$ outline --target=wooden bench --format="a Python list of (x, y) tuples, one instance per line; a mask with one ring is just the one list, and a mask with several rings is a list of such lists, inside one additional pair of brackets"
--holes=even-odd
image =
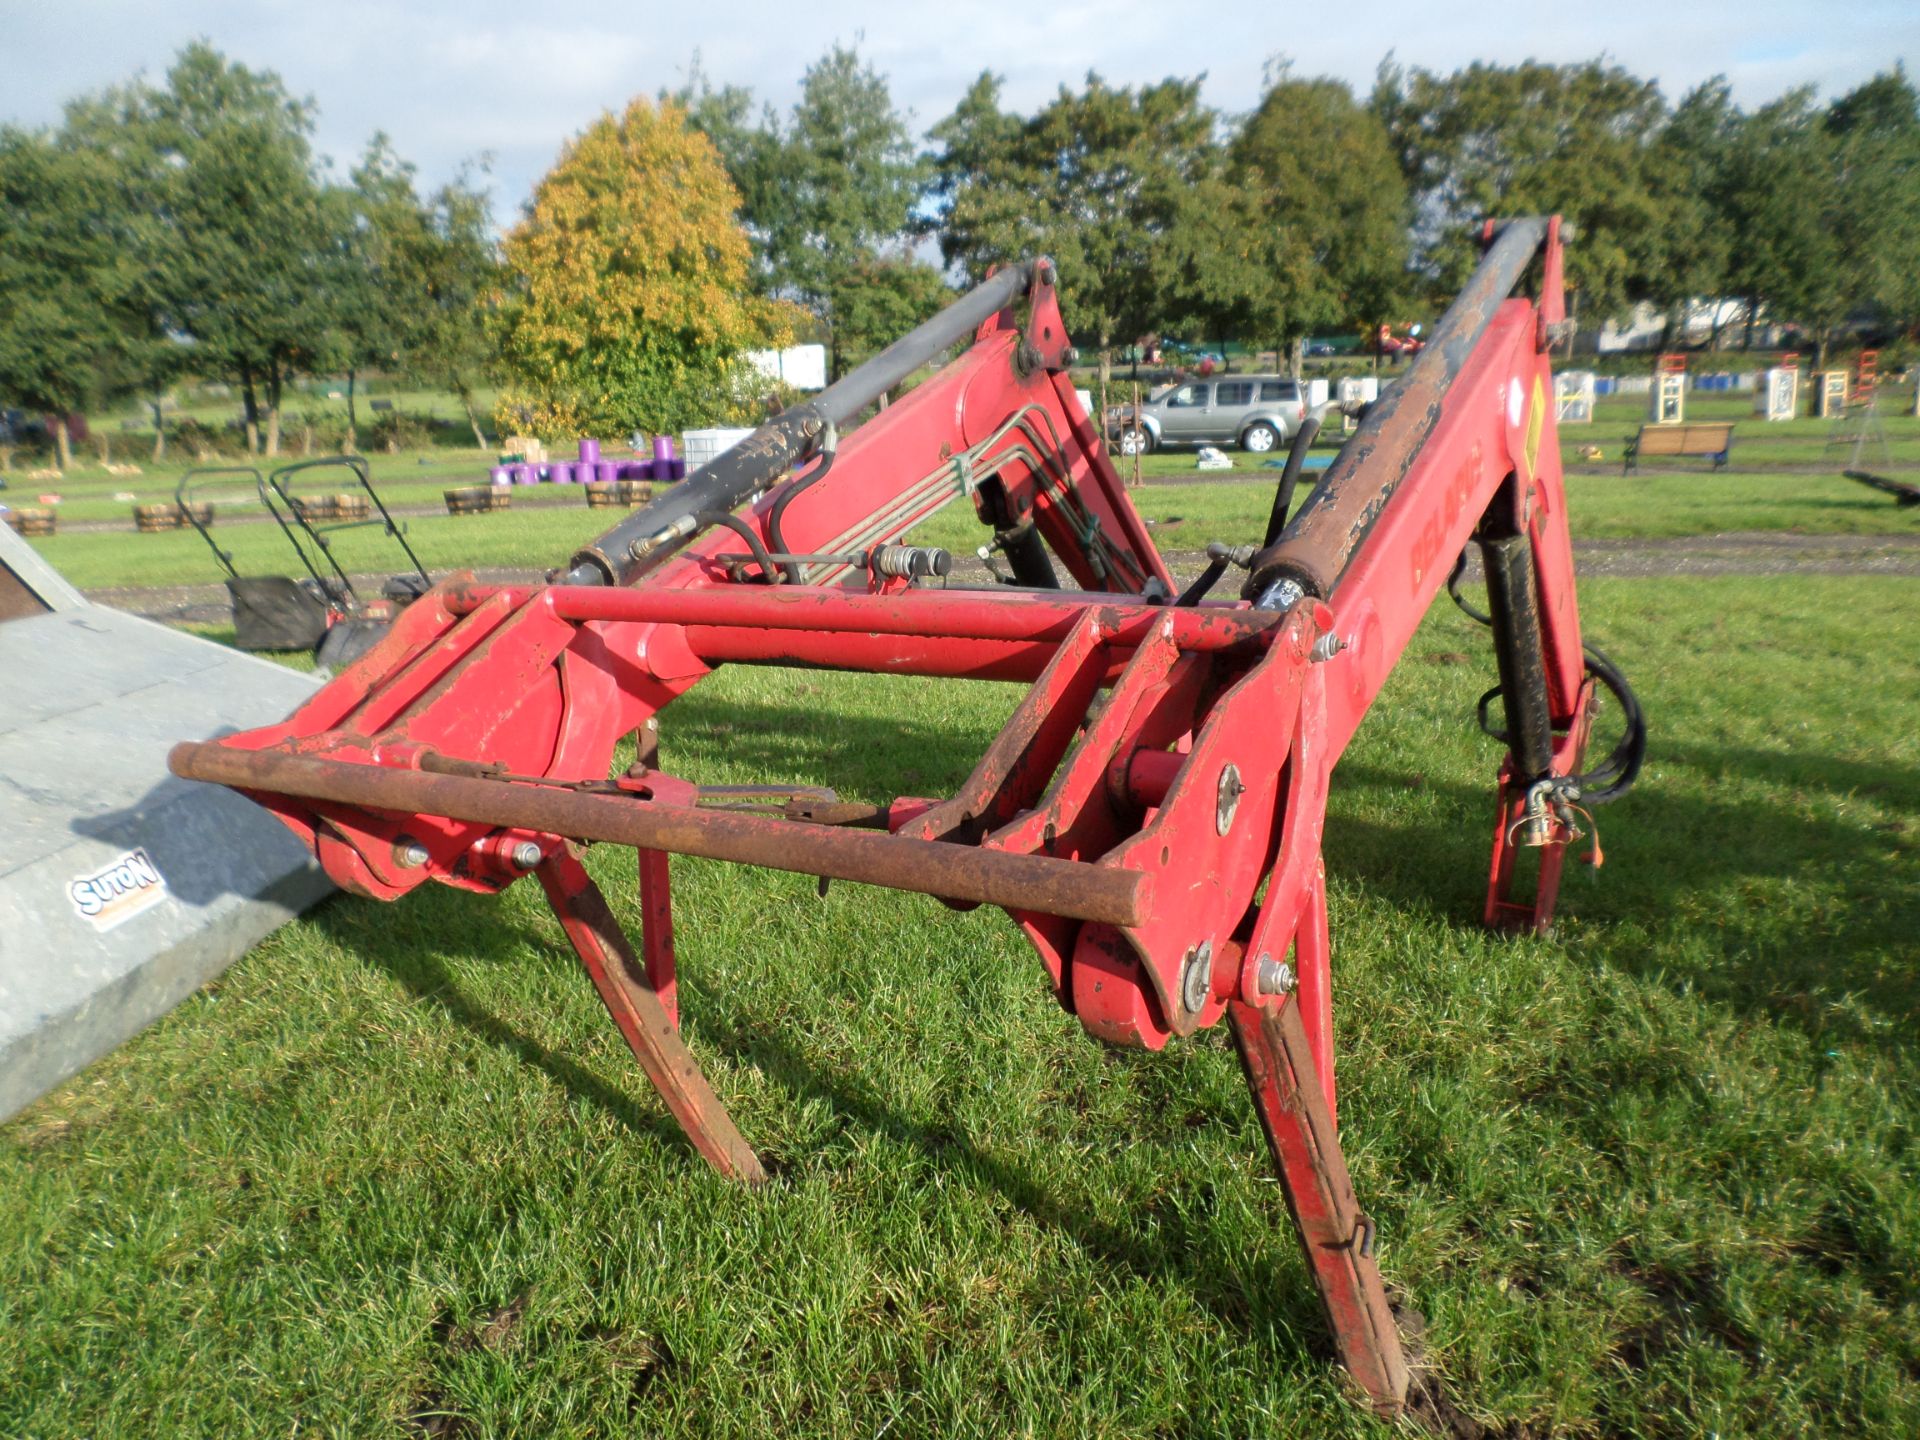
[(1716, 470), (1727, 466), (1733, 423), (1689, 424), (1643, 425), (1637, 435), (1626, 440), (1623, 458), (1623, 475), (1637, 470), (1639, 458), (1650, 456), (1705, 456), (1711, 459)]

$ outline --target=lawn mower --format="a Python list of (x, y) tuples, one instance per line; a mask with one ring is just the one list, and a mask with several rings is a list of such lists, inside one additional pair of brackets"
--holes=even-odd
[[(397, 611), (430, 588), (433, 583), (374, 488), (366, 461), (354, 455), (298, 461), (263, 476), (256, 467), (200, 467), (185, 472), (176, 488), (175, 503), (181, 515), (204, 539), (226, 573), (238, 648), (255, 651), (313, 650), (317, 665), (334, 670), (363, 654), (390, 624)], [(232, 555), (212, 535), (212, 496), (236, 494), (249, 502), (257, 500), (277, 525), (307, 573), (303, 578), (240, 575)], [(362, 599), (333, 548), (333, 536), (340, 531), (377, 525), (398, 544), (412, 570), (389, 578), (377, 599)], [(290, 486), (294, 476), (316, 472), (351, 489), (328, 496), (295, 496)]]

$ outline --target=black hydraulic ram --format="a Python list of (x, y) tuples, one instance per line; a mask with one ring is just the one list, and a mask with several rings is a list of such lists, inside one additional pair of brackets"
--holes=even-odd
[(1439, 419), (1447, 392), (1546, 238), (1548, 221), (1540, 216), (1505, 221), (1469, 282), (1439, 322), (1404, 377), (1371, 406), (1318, 485), (1278, 538), (1253, 558), (1243, 596), (1268, 608), (1284, 608), (1303, 595), (1329, 599), (1351, 561), (1415, 461)]
[(817, 451), (823, 438), (950, 347), (969, 338), (988, 319), (1028, 292), (1034, 263), (1023, 262), (1002, 269), (941, 312), (807, 402), (784, 411), (656, 501), (641, 508), (574, 555), (564, 583), (593, 585), (630, 583), (663, 561), (706, 527), (700, 516), (732, 511)]
[(1508, 495), (1505, 504), (1496, 502), (1476, 534), (1486, 575), (1489, 611), (1506, 725), (1505, 735), (1520, 781), (1527, 786), (1549, 774), (1552, 764), (1553, 729), (1540, 624), (1532, 547), (1527, 537), (1513, 522), (1514, 507)]

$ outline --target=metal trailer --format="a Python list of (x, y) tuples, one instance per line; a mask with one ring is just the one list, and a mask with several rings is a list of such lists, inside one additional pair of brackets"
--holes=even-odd
[[(1442, 586), (1491, 626), (1500, 684), (1481, 701), (1481, 722), (1503, 741), (1485, 918), (1498, 927), (1546, 927), (1581, 809), (1622, 794), (1638, 770), (1645, 728), (1626, 681), (1580, 635), (1547, 349), (1565, 326), (1558, 220), (1532, 218), (1487, 225), (1481, 266), (1400, 382), (1378, 400), (1296, 514), (1291, 502), (1308, 434), (1280, 481), (1266, 543), (1250, 554), (1220, 548), (1203, 576), (1180, 595), (1071, 388), (1071, 350), (1046, 259), (1010, 266), (813, 400), (795, 407), (579, 552), (552, 585), (495, 586), (453, 576), (403, 612), (385, 638), (284, 723), (174, 750), (175, 773), (240, 789), (283, 819), (346, 889), (391, 901), (430, 881), (485, 892), (534, 876), (630, 1048), (699, 1153), (724, 1174), (753, 1183), (765, 1174), (678, 1033), (668, 856), (694, 855), (918, 891), (957, 907), (998, 904), (1031, 940), (1059, 1002), (1101, 1041), (1154, 1049), (1223, 1021), (1231, 1028), (1342, 1363), (1380, 1412), (1402, 1409), (1409, 1368), (1338, 1140), (1322, 822), (1333, 767)], [(1031, 688), (956, 794), (865, 806), (798, 788), (706, 789), (657, 768), (660, 712), (722, 663), (1025, 682)], [(897, 542), (942, 505), (965, 498), (1013, 573), (999, 587), (934, 586), (947, 557)], [(579, 858), (590, 840), (635, 846), (644, 925), (637, 951)], [(1585, 758), (1598, 687), (1614, 691), (1627, 720), (1622, 741), (1594, 767)], [(963, 342), (965, 353), (843, 437), (839, 432), (905, 377)], [(1478, 613), (1457, 589), (1469, 548), (1486, 570), (1488, 607)], [(638, 735), (639, 763), (609, 780), (616, 744)], [(1237, 599), (1208, 594), (1236, 561), (1248, 568)], [(1537, 259), (1537, 300), (1513, 294)]]

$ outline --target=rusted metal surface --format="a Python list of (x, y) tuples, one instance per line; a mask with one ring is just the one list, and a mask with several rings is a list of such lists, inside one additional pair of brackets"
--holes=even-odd
[(536, 603), (556, 618), (576, 622), (607, 621), (952, 639), (1059, 643), (1080, 620), (1092, 615), (1111, 643), (1129, 646), (1162, 621), (1171, 624), (1170, 638), (1185, 651), (1209, 651), (1261, 645), (1282, 625), (1282, 618), (1265, 612), (1223, 607), (1175, 608), (1142, 604), (1122, 596), (1078, 595), (1070, 598), (984, 591), (911, 591), (885, 596), (822, 588), (739, 586), (729, 588), (669, 590), (564, 586), (542, 587), (490, 587), (460, 581), (442, 589), (443, 600), (454, 614), (467, 613), (500, 596), (512, 604)]
[(1539, 216), (1507, 221), (1466, 287), (1445, 314), (1404, 377), (1390, 385), (1370, 408), (1311, 496), (1275, 543), (1255, 556), (1243, 594), (1257, 600), (1279, 582), (1293, 579), (1308, 596), (1330, 598), (1354, 555), (1411, 470), (1441, 414), (1454, 382), (1473, 354), (1500, 304), (1508, 297), (1547, 236), (1547, 221)]
[(1397, 1415), (1404, 1407), (1410, 1378), (1401, 1341), (1373, 1254), (1373, 1227), (1356, 1202), (1332, 1117), (1313, 1071), (1312, 1053), (1297, 1005), (1261, 1008), (1234, 1001), (1230, 1020), (1253, 1102), (1283, 1181), (1282, 1187), (1309, 1269), (1326, 1308), (1341, 1361), (1381, 1414)]
[(436, 816), (742, 863), (1123, 926), (1139, 924), (1150, 911), (1151, 882), (1143, 875), (1038, 856), (1008, 854), (754, 816), (667, 806), (578, 791), (230, 748), (217, 742), (178, 744), (168, 756), (173, 774), (250, 791), (297, 796), (382, 812)]
[(765, 1181), (767, 1175), (679, 1035), (675, 1017), (663, 1003), (600, 892), (570, 844), (557, 850), (538, 870), (539, 879), (569, 941), (630, 1048), (679, 1124), (705, 1159), (722, 1175), (754, 1185)]

